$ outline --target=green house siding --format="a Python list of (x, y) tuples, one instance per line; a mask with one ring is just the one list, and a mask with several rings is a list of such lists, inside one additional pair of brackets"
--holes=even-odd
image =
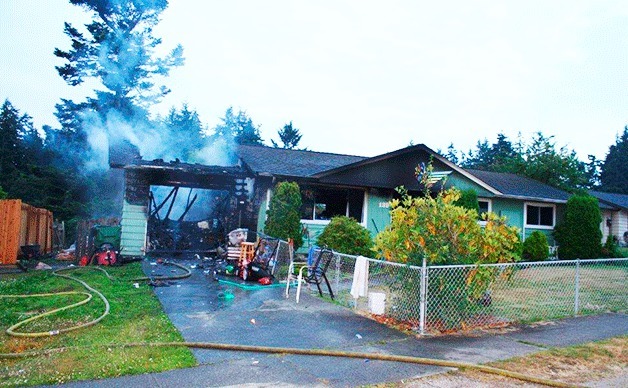
[(301, 224), (303, 229), (303, 244), (301, 248), (296, 252), (301, 253), (306, 253), (311, 245), (317, 245), (318, 238), (323, 231), (326, 226), (327, 226), (328, 222), (314, 221), (309, 222), (306, 220), (301, 220)]
[(487, 198), (493, 197), (494, 194), (472, 181), (465, 177), (461, 174), (455, 171), (447, 177), (446, 187), (454, 187), (460, 190), (465, 190), (472, 189), (476, 191), (478, 197), (482, 197)]
[(266, 213), (268, 204), (266, 200), (262, 200), (259, 208), (257, 222), (257, 230), (263, 232), (266, 220)]
[(122, 249), (121, 253), (126, 256), (139, 256), (144, 255), (146, 237), (147, 225), (146, 206), (132, 205), (125, 201), (124, 201), (122, 213), (121, 226), (121, 245)]
[(368, 229), (373, 237), (377, 235), (379, 232), (383, 231), (386, 226), (390, 224), (390, 212), (389, 203), (392, 198), (391, 194), (387, 194), (374, 190), (370, 190), (368, 193), (367, 209), (365, 222)]
[(507, 222), (510, 226), (514, 226), (518, 228), (521, 234), (524, 226), (523, 223), (523, 204), (520, 200), (516, 200), (497, 198), (492, 198), (492, 212), (500, 216), (506, 217)]

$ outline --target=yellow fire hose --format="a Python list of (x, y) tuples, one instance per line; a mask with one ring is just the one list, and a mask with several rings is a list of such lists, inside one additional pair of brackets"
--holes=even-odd
[[(351, 352), (327, 349), (309, 349), (245, 345), (203, 342), (149, 342), (134, 343), (100, 345), (96, 347), (117, 348), (142, 347), (180, 347), (264, 353), (340, 357), (399, 362), (456, 368), (466, 370), (473, 370), (553, 387), (576, 387), (578, 386), (536, 377), (483, 365), (454, 361), (407, 356), (372, 353)], [(75, 270), (81, 268), (91, 268), (101, 270), (109, 279), (113, 279), (105, 270), (95, 267), (68, 267), (53, 272), (54, 275), (77, 281), (90, 291), (96, 293), (105, 303), (105, 312), (99, 317), (92, 321), (69, 328), (37, 333), (22, 333), (13, 331), (23, 325), (34, 320), (51, 314), (87, 303), (92, 299), (92, 295), (84, 292), (67, 292), (31, 295), (0, 295), (0, 297), (30, 297), (72, 294), (84, 294), (90, 296), (79, 302), (35, 316), (14, 325), (7, 329), (7, 334), (15, 336), (32, 337), (39, 337), (55, 335), (93, 325), (103, 319), (109, 312), (109, 301), (98, 291), (79, 279), (66, 275), (58, 274), (62, 271)], [(14, 353), (0, 353), (0, 359), (12, 359), (45, 355), (77, 349), (86, 347), (76, 346)], [(175, 265), (186, 270), (187, 274), (168, 277), (159, 277), (160, 280), (189, 277), (192, 272), (178, 263), (166, 262), (165, 264)], [(150, 280), (149, 276), (133, 279), (133, 281)]]

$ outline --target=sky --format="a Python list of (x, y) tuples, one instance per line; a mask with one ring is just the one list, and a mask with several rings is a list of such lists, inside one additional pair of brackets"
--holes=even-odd
[[(277, 130), (290, 121), (303, 135), (300, 145), (311, 150), (365, 156), (374, 156), (420, 142), (435, 150), (445, 150), (450, 143), (465, 153), (483, 138), (493, 142), (501, 131), (514, 142), (520, 134), (527, 141), (536, 131), (555, 138), (556, 144), (575, 150), (583, 162), (590, 153), (602, 159), (628, 121), (628, 1), (354, 1), (334, 0), (312, 1), (234, 0), (228, 1), (172, 0), (154, 31), (162, 40), (164, 53), (180, 43), (184, 47), (185, 65), (174, 69), (165, 83), (172, 91), (161, 103), (150, 108), (153, 114), (166, 114), (171, 107), (187, 103), (210, 129), (219, 123), (229, 105), (248, 112), (267, 144), (278, 139)], [(94, 92), (95, 82), (74, 88), (65, 84), (53, 66), (64, 63), (53, 55), (54, 47), (68, 49), (70, 40), (62, 33), (65, 20), (79, 27), (90, 20), (86, 12), (64, 0), (4, 0), (0, 1), (0, 99), (9, 99), (17, 109), (32, 116), (37, 128), (45, 124), (58, 127), (53, 107), (62, 97), (81, 101)]]

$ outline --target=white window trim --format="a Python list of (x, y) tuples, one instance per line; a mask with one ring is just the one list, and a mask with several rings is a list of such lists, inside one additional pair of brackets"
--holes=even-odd
[[(535, 229), (554, 230), (556, 223), (556, 205), (552, 204), (536, 202), (524, 202), (524, 217), (523, 217), (525, 228), (530, 229)], [(527, 209), (528, 205), (532, 206), (543, 207), (551, 207), (553, 210), (553, 217), (551, 226), (541, 225), (527, 224)]]
[(368, 210), (369, 200), (369, 194), (368, 190), (364, 190), (362, 219), (361, 225), (366, 228), (368, 227), (368, 214), (369, 208)]
[(306, 219), (302, 219), (299, 221), (303, 224), (323, 225), (326, 225), (330, 223), (332, 221), (330, 220), (318, 220)]
[[(486, 198), (478, 198), (478, 201), (488, 202), (488, 213), (492, 212), (492, 199)], [(478, 224), (482, 226), (485, 226), (487, 223), (487, 221), (483, 220), (480, 218), (478, 221)], [(480, 216), (481, 217), (481, 214), (477, 214)]]

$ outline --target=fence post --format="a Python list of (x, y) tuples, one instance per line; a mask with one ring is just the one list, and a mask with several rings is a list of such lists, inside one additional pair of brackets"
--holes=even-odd
[(419, 331), (421, 335), (424, 335), (425, 331), (426, 310), (427, 296), (427, 272), (426, 259), (424, 256), (423, 258), (421, 270), (420, 291), (420, 316)]
[(341, 256), (335, 253), (334, 252), (336, 259), (336, 263), (335, 268), (336, 266), (335, 281), (335, 289), (338, 290), (339, 290), (340, 285), (340, 281), (341, 261)]
[(577, 316), (579, 311), (579, 294), (580, 272), (580, 261), (579, 257), (576, 261), (576, 265), (575, 284), (575, 298), (574, 311), (574, 315)]

